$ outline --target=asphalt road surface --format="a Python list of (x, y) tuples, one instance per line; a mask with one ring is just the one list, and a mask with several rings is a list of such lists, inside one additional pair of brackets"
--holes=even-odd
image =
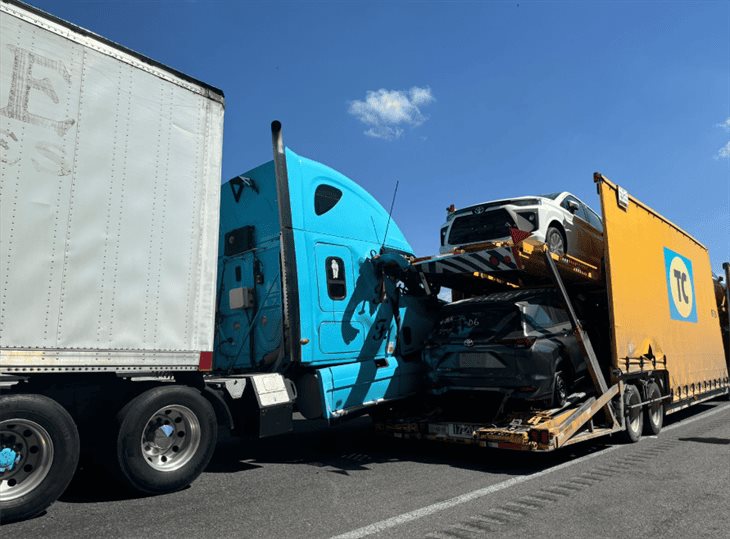
[(623, 444), (612, 438), (580, 444), (549, 454), (526, 454), (434, 443), (385, 439), (375, 436), (367, 416), (331, 429), (317, 422), (298, 421), (294, 434), (260, 441), (223, 440), (209, 468), (191, 487), (170, 495), (131, 499), (91, 472), (80, 472), (65, 495), (43, 515), (28, 521), (1, 526), (2, 537), (176, 537), (422, 537), (467, 539), (486, 536), (503, 537), (545, 536), (566, 537), (730, 537), (730, 404), (718, 400), (669, 416), (659, 437), (646, 437), (636, 444)]

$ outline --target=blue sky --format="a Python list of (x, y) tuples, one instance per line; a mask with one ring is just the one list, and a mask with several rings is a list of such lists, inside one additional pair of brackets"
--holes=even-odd
[(438, 231), (450, 202), (460, 206), (500, 197), (568, 190), (599, 209), (591, 174), (597, 169), (708, 245), (715, 271), (730, 257), (730, 2), (181, 2), (33, 0), (33, 4), (220, 88), (226, 93), (223, 180), (271, 159), (269, 125), (272, 118), (283, 121), (286, 144), (297, 152), (332, 166), (359, 182), (387, 207), (397, 178), (401, 182), (393, 216), (420, 256), (438, 251)]

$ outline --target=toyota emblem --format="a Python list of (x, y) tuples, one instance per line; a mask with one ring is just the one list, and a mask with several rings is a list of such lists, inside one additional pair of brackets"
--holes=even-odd
[(471, 339), (466, 339), (463, 343), (465, 347), (471, 347), (474, 345), (474, 341)]

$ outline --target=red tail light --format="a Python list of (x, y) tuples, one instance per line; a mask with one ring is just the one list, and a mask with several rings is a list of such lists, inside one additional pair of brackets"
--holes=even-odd
[(213, 352), (207, 351), (209, 352), (200, 352), (199, 361), (199, 371), (211, 371), (213, 364)]

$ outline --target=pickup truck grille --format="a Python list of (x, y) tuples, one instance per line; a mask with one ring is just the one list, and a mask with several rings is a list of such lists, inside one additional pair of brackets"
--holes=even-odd
[(450, 245), (456, 245), (493, 240), (509, 236), (510, 233), (509, 228), (515, 225), (514, 221), (508, 212), (503, 209), (497, 209), (478, 214), (465, 215), (455, 218), (452, 224), (448, 240)]

